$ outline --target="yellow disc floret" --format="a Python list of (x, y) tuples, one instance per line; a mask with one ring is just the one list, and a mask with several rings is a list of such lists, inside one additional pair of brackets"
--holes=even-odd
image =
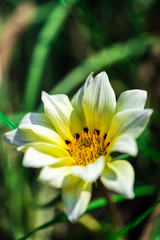
[(78, 138), (76, 135), (73, 139), (68, 145), (69, 145), (69, 150), (70, 154), (75, 160), (75, 165), (85, 166), (87, 164), (95, 162), (95, 161), (99, 156), (104, 155), (105, 155), (106, 146), (104, 146), (105, 139), (101, 137), (100, 136), (96, 131), (92, 134), (88, 131), (89, 132), (85, 132), (84, 129), (80, 135), (78, 133)]

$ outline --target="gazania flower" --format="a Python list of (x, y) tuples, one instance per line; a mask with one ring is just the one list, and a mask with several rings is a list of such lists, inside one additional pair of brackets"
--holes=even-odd
[(62, 94), (54, 95), (49, 95), (43, 91), (42, 96), (42, 100), (44, 104), (44, 113), (30, 113), (24, 116), (17, 129), (9, 132), (5, 134), (5, 140), (16, 146), (17, 150), (25, 152), (23, 161), (23, 165), (29, 167), (42, 168), (40, 173), (39, 180), (55, 188), (62, 188), (62, 197), (66, 209), (66, 213), (70, 221), (75, 221), (85, 212), (91, 197), (92, 183), (99, 179), (99, 178), (106, 188), (129, 198), (133, 198), (134, 171), (130, 163), (125, 160), (112, 160), (111, 153), (114, 152), (126, 153), (135, 156), (137, 153), (137, 145), (135, 139), (140, 135), (147, 125), (152, 110), (144, 108), (146, 100), (146, 92), (141, 90), (134, 90), (122, 92), (116, 104), (115, 94), (109, 82), (106, 72), (102, 72), (93, 78), (91, 73), (85, 83), (74, 96), (70, 102), (67, 96)]

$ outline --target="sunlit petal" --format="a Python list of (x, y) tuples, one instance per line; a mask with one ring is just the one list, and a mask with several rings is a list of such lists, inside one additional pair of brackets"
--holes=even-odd
[(82, 179), (87, 182), (93, 182), (97, 180), (101, 174), (104, 168), (105, 162), (104, 157), (103, 156), (99, 157), (94, 163), (89, 164), (85, 166), (74, 166), (71, 168), (72, 172), (73, 175), (76, 176), (80, 177)]
[(40, 138), (35, 135), (32, 130), (22, 130), (17, 128), (17, 129), (10, 131), (6, 133), (5, 132), (4, 139), (4, 140), (8, 142), (13, 145), (18, 146), (24, 145), (25, 144), (29, 142), (40, 141)]
[(71, 101), (72, 104), (75, 110), (78, 115), (82, 120), (83, 124), (83, 127), (86, 127), (85, 116), (84, 117), (84, 112), (82, 104), (82, 101), (84, 93), (86, 90), (88, 86), (91, 82), (93, 79), (93, 73), (91, 73), (86, 80), (84, 84), (77, 92), (73, 97)]
[(91, 197), (91, 184), (88, 183), (81, 180), (79, 182), (74, 185), (68, 187), (64, 187), (62, 190), (62, 196), (66, 210), (67, 215), (70, 221), (75, 222), (85, 211), (87, 207)]
[(96, 129), (100, 130), (100, 134), (103, 136), (108, 130), (115, 112), (116, 104), (115, 94), (109, 82), (107, 74), (105, 72), (101, 72), (103, 73), (98, 74), (92, 81), (87, 88), (84, 94), (84, 96), (82, 102), (84, 110), (87, 126), (91, 132), (93, 132), (95, 128)]
[(31, 147), (35, 149), (40, 152), (50, 155), (56, 158), (64, 156), (62, 157), (69, 157), (70, 155), (68, 151), (63, 148), (56, 145), (44, 142), (31, 142), (26, 144), (25, 144), (18, 147), (17, 148), (18, 151), (25, 151), (30, 147)]
[(66, 166), (72, 165), (74, 161), (70, 156), (64, 155), (63, 154), (63, 148), (62, 150), (58, 152), (58, 149), (53, 149), (54, 153), (50, 154), (51, 148), (48, 147), (48, 153), (47, 150), (47, 146), (46, 149), (37, 149), (41, 146), (36, 146), (34, 147), (29, 147), (25, 153), (23, 160), (23, 165), (27, 167), (32, 167), (37, 168), (46, 166), (50, 165), (63, 166), (63, 165)]
[(144, 130), (146, 126), (153, 111), (150, 109), (141, 110), (137, 110), (133, 109), (135, 110), (128, 110), (117, 113), (114, 118), (109, 131), (109, 135), (111, 139), (112, 140), (119, 136), (123, 134), (130, 134), (133, 136), (131, 137), (137, 138)]
[(26, 114), (20, 122), (19, 126), (18, 127), (22, 129), (27, 127), (28, 126), (42, 126), (50, 129), (55, 130), (53, 125), (50, 120), (49, 120), (45, 114), (46, 113), (30, 113)]
[(43, 141), (55, 144), (65, 148), (67, 147), (63, 139), (56, 133), (54, 128), (52, 124), (46, 116), (45, 114), (33, 113), (27, 113), (21, 121), (17, 129), (14, 130), (6, 133), (4, 137), (4, 139), (14, 145), (19, 146), (23, 145), (26, 143), (32, 142)]
[(134, 175), (134, 170), (132, 166), (128, 161), (122, 160), (117, 160), (109, 163), (108, 162), (102, 174), (101, 179), (102, 182), (106, 188), (129, 198), (133, 198), (134, 197), (133, 188), (135, 173)]
[(109, 146), (107, 153), (109, 154), (113, 152), (118, 152), (130, 154), (132, 156), (136, 156), (138, 151), (138, 148), (136, 142), (132, 136), (128, 134), (125, 134), (121, 135), (113, 140)]
[(144, 107), (146, 102), (147, 96), (147, 92), (143, 90), (139, 90), (138, 89), (134, 90), (129, 90), (122, 93), (118, 99), (117, 103), (116, 112), (120, 112), (129, 109), (136, 109), (143, 110)]
[(44, 167), (41, 171), (38, 179), (44, 183), (55, 188), (62, 188), (62, 186), (64, 185), (65, 177), (66, 179), (69, 175), (70, 176), (70, 180), (68, 184), (73, 184), (77, 182), (77, 179), (71, 176), (71, 171), (69, 166), (62, 166), (60, 167)]
[(45, 112), (48, 117), (53, 124), (55, 128), (60, 135), (62, 137), (66, 140), (70, 140), (74, 137), (72, 135), (76, 133), (80, 133), (83, 127), (81, 121), (77, 116), (67, 96), (62, 94), (56, 95), (48, 95), (47, 93), (43, 92), (42, 95), (42, 101), (44, 102), (44, 106)]

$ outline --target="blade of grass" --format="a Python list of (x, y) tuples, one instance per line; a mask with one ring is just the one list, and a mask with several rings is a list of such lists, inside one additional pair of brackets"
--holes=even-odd
[(17, 127), (15, 124), (2, 113), (0, 111), (0, 118), (2, 122), (12, 129), (16, 129)]
[[(64, 214), (59, 214), (61, 215), (57, 216), (53, 219), (40, 226), (36, 228), (35, 229), (24, 236), (20, 238), (16, 239), (19, 240), (24, 240), (28, 238), (33, 234), (38, 231), (55, 224), (58, 223), (67, 221), (67, 216)], [(151, 195), (155, 193), (156, 189), (154, 186), (140, 186), (142, 187), (137, 187), (135, 190), (135, 196), (138, 196)], [(91, 202), (88, 207), (86, 211), (87, 212), (91, 211), (104, 206), (108, 203), (107, 202), (105, 198), (100, 198)], [(126, 200), (126, 198), (117, 195), (113, 195), (113, 201), (118, 202)]]
[(146, 33), (144, 33), (139, 36), (126, 42), (127, 43), (122, 43), (114, 44), (113, 46), (107, 47), (98, 52), (87, 59), (74, 69), (69, 72), (50, 92), (50, 94), (64, 93), (67, 94), (84, 81), (89, 73), (95, 71), (99, 71), (114, 64), (125, 60), (128, 59), (141, 56), (148, 48), (149, 46), (155, 42), (155, 38)]
[(160, 200), (158, 201), (154, 204), (146, 211), (134, 221), (130, 223), (126, 226), (123, 228), (118, 232), (110, 237), (109, 240), (115, 240), (124, 235), (132, 229), (134, 228), (144, 220), (154, 209), (159, 203), (160, 205)]
[[(38, 41), (33, 52), (32, 58), (28, 74), (27, 80), (27, 84), (25, 89), (24, 98), (24, 108), (22, 108), (26, 111), (30, 111), (34, 109), (39, 91), (42, 73), (45, 66), (45, 62), (52, 45), (61, 29), (66, 18), (69, 13), (72, 6), (76, 1), (77, 0), (69, 0), (65, 5), (59, 4), (53, 9), (46, 22), (39, 35), (38, 40)], [(34, 92), (33, 94), (33, 90), (34, 88)]]

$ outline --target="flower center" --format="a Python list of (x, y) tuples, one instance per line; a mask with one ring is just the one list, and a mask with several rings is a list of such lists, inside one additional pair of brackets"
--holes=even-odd
[(99, 134), (99, 131), (95, 130), (95, 131), (92, 135), (89, 131), (85, 132), (84, 129), (81, 134), (82, 135), (76, 134), (76, 135), (73, 139), (68, 145), (69, 145), (69, 152), (71, 156), (75, 159), (75, 165), (77, 165), (84, 166), (90, 163), (93, 163), (99, 156), (107, 154), (106, 153), (106, 146), (104, 146), (105, 138), (101, 138)]

